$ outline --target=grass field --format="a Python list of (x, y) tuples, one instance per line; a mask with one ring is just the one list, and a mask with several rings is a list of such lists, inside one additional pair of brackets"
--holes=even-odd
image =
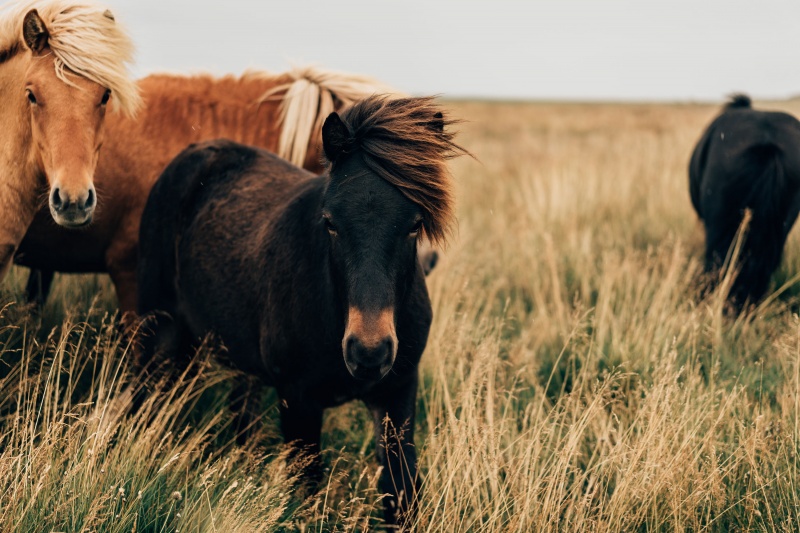
[[(423, 364), (417, 417), (419, 458), (424, 480), (416, 528), (419, 532), (642, 531), (797, 531), (800, 517), (800, 287), (792, 284), (746, 318), (726, 319), (719, 293), (700, 300), (697, 280), (704, 236), (689, 201), (686, 167), (694, 143), (717, 110), (717, 106), (533, 104), (451, 102), (453, 113), (464, 120), (459, 141), (477, 157), (453, 162), (458, 183), (459, 231), (428, 282), (436, 314)], [(113, 325), (114, 293), (106, 278), (62, 276), (40, 319), (15, 304), (4, 308), (0, 326), (0, 531), (128, 532), (207, 531), (363, 531), (380, 524), (381, 508), (369, 415), (361, 405), (351, 404), (329, 412), (324, 425), (325, 486), (315, 495), (294, 491), (295, 466), (288, 464), (280, 441), (274, 395), (264, 394), (265, 425), (246, 447), (236, 447), (227, 405), (231, 373), (201, 354), (184, 387), (152, 395), (142, 414), (129, 414), (131, 353)], [(800, 271), (800, 243), (794, 231), (773, 288), (779, 289)], [(7, 302), (19, 298), (26, 272), (18, 268), (4, 287)], [(800, 102), (768, 105), (798, 113)]]

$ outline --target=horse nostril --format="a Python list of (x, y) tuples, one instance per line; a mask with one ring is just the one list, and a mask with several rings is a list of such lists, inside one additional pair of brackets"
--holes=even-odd
[(361, 366), (369, 368), (378, 367), (384, 364), (385, 360), (392, 355), (393, 347), (393, 341), (391, 337), (386, 337), (374, 346), (367, 346), (359, 339), (355, 335), (351, 335), (346, 339), (345, 346), (346, 352), (351, 361), (358, 363)]
[(345, 345), (346, 354), (353, 355), (356, 347), (357, 340), (354, 335), (349, 335), (346, 340)]
[(56, 209), (60, 209), (63, 205), (63, 201), (61, 197), (60, 189), (57, 187), (52, 190), (50, 201), (52, 206), (52, 207)]
[(384, 357), (390, 356), (393, 350), (393, 341), (391, 337), (386, 337), (380, 344), (378, 349)]
[(92, 209), (94, 206), (96, 202), (96, 196), (94, 190), (95, 189), (89, 189), (88, 193), (87, 198), (84, 205), (84, 209)]

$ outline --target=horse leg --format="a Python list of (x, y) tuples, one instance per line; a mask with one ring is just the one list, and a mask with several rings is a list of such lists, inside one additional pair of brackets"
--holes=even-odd
[(290, 458), (296, 459), (307, 453), (309, 462), (303, 466), (303, 475), (310, 487), (317, 487), (322, 480), (322, 467), (320, 453), (322, 419), (323, 409), (318, 407), (308, 405), (299, 400), (295, 401), (289, 397), (281, 396), (279, 402), (281, 428), (285, 443), (293, 445)]
[(110, 269), (109, 273), (116, 290), (121, 316), (121, 320), (127, 331), (129, 328), (134, 326), (136, 321), (137, 301), (137, 281), (135, 269)]
[(195, 345), (190, 332), (184, 324), (165, 312), (154, 312), (146, 317), (142, 324), (141, 330), (135, 350), (136, 354), (135, 367), (138, 371), (140, 381), (134, 394), (131, 411), (135, 413), (139, 411), (147, 399), (152, 393), (152, 382), (162, 379), (166, 380), (162, 390), (167, 391), (175, 386), (179, 374), (183, 373), (190, 363)]
[(2, 281), (8, 273), (13, 263), (14, 256), (18, 246), (14, 244), (0, 244), (0, 281)]
[(384, 500), (384, 511), (385, 521), (389, 524), (412, 523), (415, 513), (415, 506), (420, 490), (420, 480), (418, 476), (416, 451), (414, 443), (414, 432), (417, 385), (417, 375), (402, 387), (383, 392), (380, 396), (369, 398), (366, 402), (372, 413), (375, 431), (377, 456), (380, 464), (383, 468), (379, 482), (379, 491), (391, 495)]
[(709, 220), (704, 220), (706, 239), (706, 246), (704, 262), (705, 279), (701, 294), (704, 298), (718, 287), (725, 273), (723, 269), (736, 236), (738, 228), (738, 221), (730, 221), (720, 218)]
[(234, 424), (236, 431), (236, 440), (239, 445), (244, 445), (253, 433), (261, 412), (261, 401), (259, 384), (256, 378), (249, 376), (242, 376), (238, 381), (231, 394), (233, 400), (231, 404), (231, 410), (236, 414)]
[[(177, 296), (172, 285), (163, 283), (164, 278), (161, 274), (161, 264), (146, 270), (141, 278), (141, 307), (137, 310), (135, 306), (139, 298), (137, 280), (134, 273), (127, 269), (110, 268), (110, 272), (125, 313), (121, 320), (126, 334), (134, 333), (133, 325), (138, 322), (140, 328), (136, 331), (134, 348), (135, 366), (138, 370), (142, 380), (140, 398), (148, 394), (146, 381), (158, 379), (165, 375), (168, 382), (164, 387), (169, 389), (175, 381), (176, 375), (185, 369), (194, 352), (195, 343), (190, 330), (177, 311)], [(142, 311), (142, 321), (136, 320), (136, 311)]]
[(118, 236), (106, 252), (105, 260), (107, 269), (115, 288), (118, 300), (121, 320), (126, 332), (130, 332), (136, 323), (138, 295), (137, 273), (138, 257), (138, 246), (136, 239), (130, 238), (125, 232)]
[(27, 302), (34, 303), (37, 309), (41, 309), (46, 302), (54, 277), (55, 272), (51, 270), (32, 269), (29, 275), (25, 291)]

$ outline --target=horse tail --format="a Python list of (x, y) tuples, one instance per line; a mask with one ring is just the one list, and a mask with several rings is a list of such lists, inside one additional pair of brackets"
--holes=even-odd
[(745, 152), (740, 179), (750, 182), (750, 187), (743, 185), (745, 194), (742, 206), (750, 211), (751, 216), (743, 248), (738, 272), (730, 294), (739, 309), (748, 300), (754, 303), (761, 298), (767, 289), (771, 275), (779, 265), (787, 232), (784, 223), (789, 208), (788, 199), (795, 193), (789, 190), (792, 186), (785, 170), (783, 160), (784, 156), (780, 148), (771, 142), (765, 142), (751, 147)]
[(753, 210), (754, 218), (765, 220), (779, 215), (783, 211), (781, 207), (787, 194), (786, 188), (787, 182), (782, 160), (783, 156), (781, 149), (773, 143), (769, 142), (762, 144), (754, 145), (746, 152), (750, 164), (745, 166), (755, 169), (751, 178), (755, 178), (746, 204)]
[(273, 88), (261, 97), (262, 102), (283, 92), (280, 108), (281, 131), (279, 140), (278, 155), (298, 166), (304, 166), (308, 152), (309, 143), (320, 136), (323, 122), (331, 112), (339, 110), (373, 94), (384, 93), (400, 95), (396, 90), (367, 76), (332, 71), (310, 66), (294, 68), (285, 74), (292, 80)]
[(732, 94), (729, 101), (725, 106), (725, 110), (732, 109), (752, 109), (752, 102), (751, 98), (747, 95), (742, 93)]

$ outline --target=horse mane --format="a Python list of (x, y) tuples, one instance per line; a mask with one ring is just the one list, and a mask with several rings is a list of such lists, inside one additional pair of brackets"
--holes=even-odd
[[(374, 94), (401, 94), (388, 86), (368, 76), (335, 71), (312, 66), (298, 66), (280, 75), (289, 77), (290, 81), (281, 84), (271, 89), (262, 95), (260, 102), (281, 98), (280, 111), (281, 132), (279, 139), (278, 155), (299, 166), (304, 166), (310, 138), (320, 138), (322, 126), (326, 117), (337, 109), (350, 106), (357, 101)], [(255, 76), (273, 76), (265, 73), (250, 73)]]
[(452, 230), (455, 218), (453, 184), (447, 161), (460, 155), (471, 155), (454, 142), (455, 133), (447, 129), (457, 122), (449, 118), (443, 108), (435, 103), (433, 97), (393, 98), (383, 95), (368, 97), (341, 113), (340, 117), (351, 133), (347, 143), (347, 152), (360, 151), (368, 168), (399, 189), (406, 196), (423, 210), (423, 233), (433, 244), (444, 245)]
[(751, 99), (747, 94), (738, 93), (731, 95), (729, 102), (725, 105), (725, 109), (752, 108), (752, 103)]
[(20, 0), (11, 3), (0, 10), (0, 58), (7, 59), (18, 51), (26, 48), (22, 41), (22, 25), (25, 15), (32, 9), (36, 9), (49, 33), (48, 45), (55, 57), (55, 69), (57, 77), (66, 84), (72, 84), (67, 74), (74, 73), (111, 90), (113, 95), (112, 104), (114, 108), (132, 116), (142, 104), (137, 86), (128, 71), (128, 66), (133, 60), (134, 46), (126, 31), (109, 10), (89, 0)]

